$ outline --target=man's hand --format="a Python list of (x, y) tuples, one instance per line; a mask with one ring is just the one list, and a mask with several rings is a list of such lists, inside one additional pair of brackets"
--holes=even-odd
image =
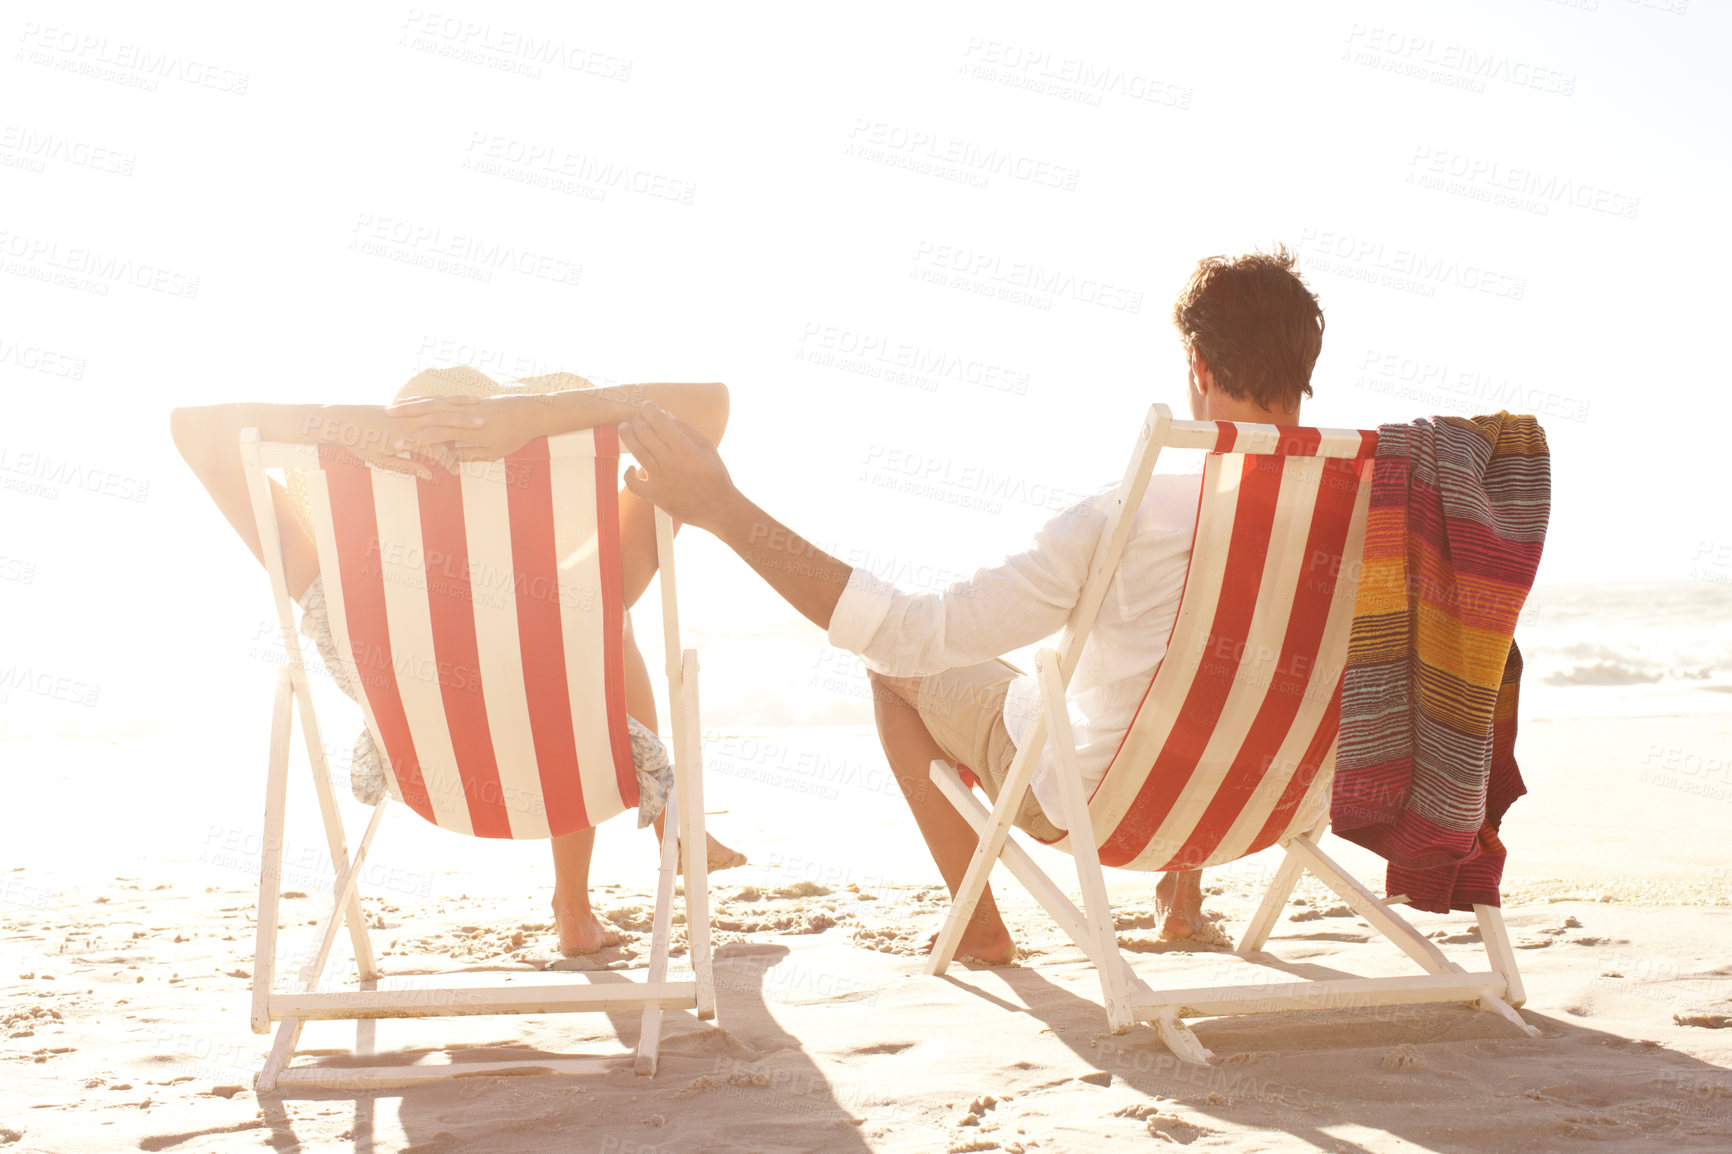
[(631, 420), (620, 426), (620, 437), (639, 463), (625, 475), (627, 488), (665, 510), (676, 519), (711, 532), (733, 550), (798, 611), (821, 628), (828, 629), (836, 605), (853, 572), (850, 567), (818, 549), (764, 512), (737, 490), (712, 443), (682, 421), (651, 405), (644, 405)]
[(731, 514), (737, 514), (745, 502), (733, 482), (713, 443), (685, 422), (655, 406), (646, 404), (627, 422), (619, 426), (621, 439), (638, 463), (624, 475), (626, 488), (667, 511), (675, 519), (718, 534)]

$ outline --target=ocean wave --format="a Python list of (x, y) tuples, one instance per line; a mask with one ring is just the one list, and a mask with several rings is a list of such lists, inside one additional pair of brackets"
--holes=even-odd
[(1563, 640), (1558, 631), (1517, 636), (1527, 670), (1525, 679), (1553, 686), (1630, 686), (1666, 683), (1698, 683), (1732, 674), (1732, 640), (1726, 629), (1702, 625), (1692, 628), (1674, 620), (1663, 625), (1602, 619), (1596, 626), (1581, 625), (1577, 632), (1593, 629), (1597, 640)]
[(1586, 685), (1611, 686), (1657, 683), (1667, 678), (1663, 672), (1638, 667), (1615, 660), (1600, 660), (1552, 671), (1542, 679), (1545, 684), (1560, 686)]

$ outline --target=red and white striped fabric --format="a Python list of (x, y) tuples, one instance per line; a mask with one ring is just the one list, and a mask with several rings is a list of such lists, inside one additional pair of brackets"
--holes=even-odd
[(1327, 810), (1339, 719), (1340, 689), (1352, 619), (1377, 433), (1176, 422), (1170, 444), (1209, 449), (1189, 572), (1169, 646), (1126, 737), (1089, 803), (1102, 864), (1144, 870), (1199, 868), (1230, 861), (1312, 828)]
[(362, 692), (366, 724), (389, 762), (390, 791), (413, 810), (443, 828), (483, 837), (543, 838), (585, 829), (637, 803), (638, 793), (626, 723), (617, 485), (619, 450), (612, 427), (537, 439), (503, 460), (464, 464), (457, 476), (436, 469), (430, 481), (368, 467), (342, 449), (305, 447), (303, 462), (329, 617), (336, 648)]

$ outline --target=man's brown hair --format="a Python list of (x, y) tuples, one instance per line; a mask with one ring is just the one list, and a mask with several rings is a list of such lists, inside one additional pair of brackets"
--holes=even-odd
[(1271, 254), (1256, 252), (1234, 258), (1214, 256), (1200, 260), (1174, 304), (1173, 321), (1188, 349), (1200, 353), (1217, 386), (1229, 397), (1251, 401), (1271, 410), (1290, 410), (1311, 393), (1310, 377), (1320, 350), (1325, 324), (1320, 304), (1297, 273), (1295, 258), (1279, 243)]

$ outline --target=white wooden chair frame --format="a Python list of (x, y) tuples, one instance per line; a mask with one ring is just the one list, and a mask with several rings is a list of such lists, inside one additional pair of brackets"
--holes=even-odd
[[(1237, 1014), (1461, 1002), (1501, 1016), (1530, 1037), (1540, 1034), (1515, 1011), (1526, 999), (1499, 907), (1474, 906), (1490, 968), (1471, 972), (1452, 961), (1396, 911), (1366, 888), (1316, 845), (1328, 823), (1277, 842), (1286, 853), (1235, 951), (1246, 958), (1260, 953), (1302, 872), (1309, 871), (1425, 972), (1416, 976), (1299, 981), (1156, 990), (1140, 977), (1119, 949), (1095, 837), (1068, 838), (1083, 902), (1082, 911), (1008, 833), (1031, 783), (1039, 749), (1050, 744), (1067, 830), (1093, 829), (1064, 695), (1125, 546), (1161, 448), (1213, 449), (1221, 432), (1215, 422), (1174, 421), (1165, 405), (1150, 408), (1092, 561), (1084, 590), (1057, 648), (1040, 650), (1035, 666), (1041, 707), (1019, 746), (995, 805), (990, 810), (946, 760), (933, 760), (930, 776), (980, 836), (973, 857), (930, 955), (926, 971), (937, 976), (946, 972), (994, 865), (1001, 861), (1086, 955), (1099, 972), (1108, 1023), (1113, 1034), (1127, 1033), (1138, 1019), (1150, 1021), (1171, 1050), (1187, 1062), (1206, 1063), (1212, 1056), (1183, 1019)], [(1260, 440), (1272, 445), (1278, 435), (1274, 425), (1238, 425), (1240, 452)]]
[[(363, 1089), (410, 1085), (454, 1076), (605, 1071), (630, 1060), (639, 1076), (654, 1076), (663, 1010), (692, 1009), (702, 1021), (715, 1018), (701, 760), (696, 650), (680, 648), (671, 518), (657, 510), (656, 527), (675, 785), (668, 803), (668, 824), (679, 833), (662, 841), (647, 979), (592, 984), (581, 971), (511, 975), (499, 984), (400, 987), (381, 973), (360, 903), (358, 879), (391, 798), (378, 802), (354, 854), (349, 854), (288, 596), (281, 540), (267, 469), (307, 466), (310, 446), (262, 442), (254, 427), (241, 433), (242, 459), (288, 660), (278, 671), (273, 709), (250, 1018), (254, 1033), (277, 1032), (255, 1086), (262, 1093), (288, 1088)], [(506, 1061), (363, 1066), (291, 1066), (304, 1022), (323, 1019), (357, 1019), (357, 1055), (372, 1048), (368, 1019), (633, 1010), (643, 1010), (636, 1053)], [(335, 877), (333, 910), (320, 929), (317, 949), (296, 976), (294, 991), (277, 991), (275, 974), (291, 734), (291, 712), (298, 712)], [(682, 854), (691, 980), (669, 980), (669, 952), (678, 847)], [(340, 928), (347, 927), (357, 969), (358, 989), (322, 989), (320, 983)]]

